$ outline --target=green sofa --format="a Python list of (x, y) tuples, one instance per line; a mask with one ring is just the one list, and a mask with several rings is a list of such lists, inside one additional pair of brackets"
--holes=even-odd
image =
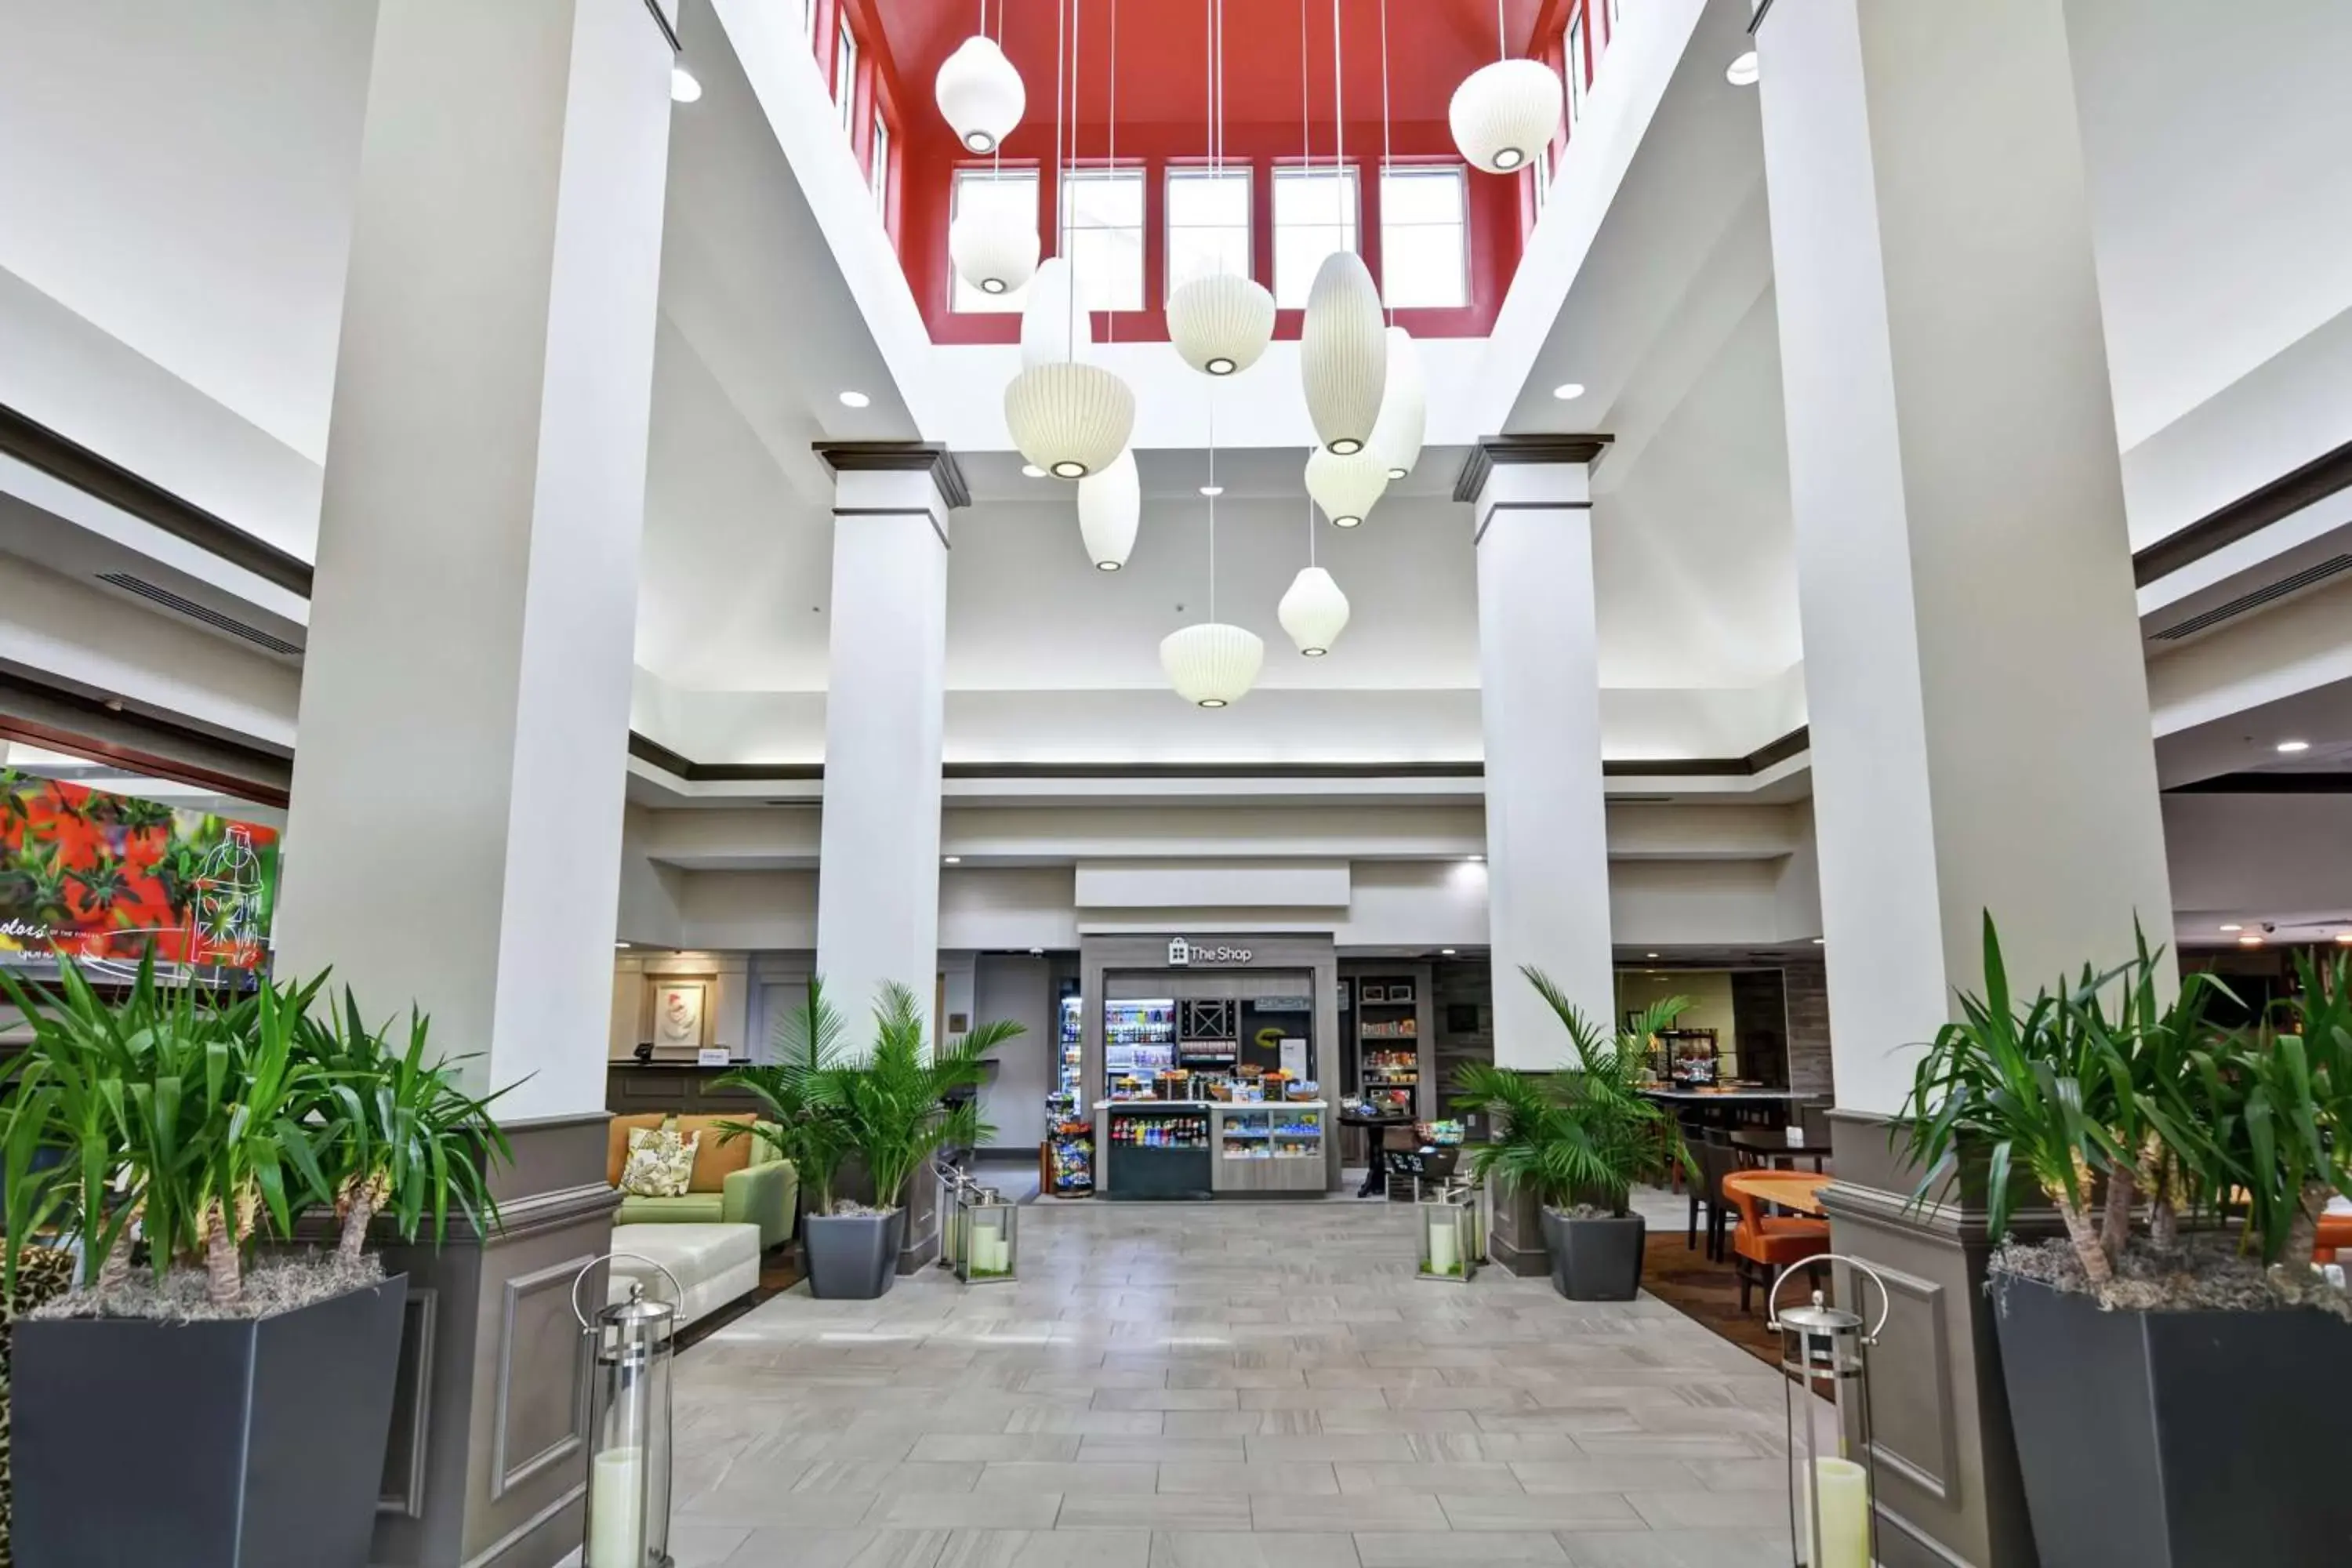
[[(680, 1115), (674, 1118), (680, 1131), (701, 1134), (688, 1193), (682, 1196), (660, 1198), (623, 1194), (615, 1224), (749, 1224), (758, 1226), (762, 1253), (789, 1242), (794, 1227), (799, 1184), (794, 1168), (766, 1142), (750, 1136), (728, 1139), (716, 1129), (720, 1117)], [(608, 1154), (608, 1181), (618, 1186), (630, 1129), (657, 1127), (671, 1119), (657, 1113), (613, 1117)]]

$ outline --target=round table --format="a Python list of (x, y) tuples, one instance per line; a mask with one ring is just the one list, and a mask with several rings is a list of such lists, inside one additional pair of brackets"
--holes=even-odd
[(1772, 1167), (1785, 1163), (1792, 1167), (1797, 1161), (1810, 1161), (1815, 1172), (1821, 1172), (1824, 1161), (1832, 1152), (1826, 1144), (1790, 1142), (1782, 1131), (1742, 1130), (1730, 1132), (1728, 1141), (1733, 1149), (1755, 1163)]
[(1368, 1173), (1357, 1194), (1360, 1198), (1384, 1194), (1386, 1191), (1386, 1169), (1380, 1146), (1379, 1132), (1389, 1129), (1413, 1126), (1418, 1119), (1410, 1113), (1393, 1116), (1371, 1116), (1343, 1110), (1338, 1118), (1341, 1126), (1364, 1129), (1373, 1134), (1368, 1154)]

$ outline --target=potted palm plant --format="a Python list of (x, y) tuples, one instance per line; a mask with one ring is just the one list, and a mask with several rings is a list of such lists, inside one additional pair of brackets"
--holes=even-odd
[[(478, 1179), (456, 1173), (499, 1145), (478, 1101), (451, 1102), (388, 1082), (408, 1058), (348, 1040), (331, 1052), (305, 1015), (323, 984), (261, 984), (245, 997), (162, 985), (147, 963), (120, 1000), (103, 1000), (68, 960), (56, 998), (35, 998), (11, 975), (0, 979), (32, 1028), (31, 1045), (0, 1074), (0, 1165), (5, 1165), (7, 1234), (0, 1262), (10, 1289), (35, 1248), (66, 1247), (81, 1259), (79, 1287), (15, 1325), (15, 1545), (33, 1563), (167, 1562), (205, 1567), (284, 1560), (359, 1568), (366, 1560), (394, 1395), (405, 1288), (369, 1256), (256, 1257), (257, 1250), (291, 1242), (300, 1215), (345, 1191), (384, 1192), (394, 1217), (467, 1206)], [(442, 1070), (422, 1064), (421, 1030), (411, 1045), (419, 1085)], [(123, 1477), (137, 1477), (139, 1506), (121, 1507)], [(435, 1106), (422, 1123), (399, 1107)]]
[[(794, 1168), (798, 1204), (803, 1215), (830, 1215), (834, 1205), (833, 1184), (846, 1149), (845, 1132), (836, 1106), (828, 1099), (830, 1076), (843, 1065), (844, 1021), (824, 995), (822, 979), (811, 978), (803, 1005), (782, 1017), (774, 1032), (775, 1060), (737, 1069), (718, 1079), (714, 1089), (739, 1089), (753, 1097), (761, 1110), (756, 1121), (721, 1121), (717, 1129), (724, 1138), (751, 1137), (766, 1143)], [(795, 1230), (806, 1249), (804, 1218), (796, 1215)]]
[(804, 1219), (804, 1247), (812, 1296), (828, 1299), (875, 1299), (893, 1285), (903, 1240), (908, 1184), (933, 1153), (944, 1145), (975, 1143), (988, 1133), (968, 1095), (985, 1080), (984, 1053), (1024, 1031), (1016, 1023), (984, 1024), (960, 1039), (927, 1048), (922, 1012), (911, 990), (893, 983), (874, 1008), (875, 1037), (862, 1061), (835, 1060), (814, 1073), (810, 1097), (842, 1155), (857, 1161), (871, 1182), (874, 1205), (826, 1199), (831, 1172), (821, 1173), (821, 1202)]
[(2159, 957), (2140, 942), (2130, 962), (2021, 1000), (2012, 996), (1992, 920), (1985, 920), (1985, 992), (1968, 996), (1922, 1058), (1895, 1133), (1925, 1173), (1914, 1202), (1937, 1199), (1962, 1164), (1981, 1185), (1990, 1230), (2005, 1237), (2029, 1195), (2054, 1209), (2063, 1237), (2007, 1242), (1988, 1265), (2001, 1366), (2037, 1547), (2044, 1563), (2313, 1563), (2339, 1560), (2352, 1538), (2352, 1506), (2334, 1451), (2311, 1435), (2334, 1429), (2352, 1405), (2352, 1300), (2312, 1263), (2319, 1217), (2333, 1195), (2352, 1195), (2352, 962), (2298, 963), (2299, 992), (2273, 1017), (2227, 1031), (2206, 1021), (2220, 983), (2193, 973), (2168, 997)]
[(1484, 1064), (1470, 1064), (1457, 1077), (1456, 1108), (1486, 1113), (1495, 1125), (1492, 1139), (1470, 1151), (1470, 1172), (1481, 1182), (1493, 1178), (1507, 1191), (1529, 1190), (1542, 1205), (1542, 1224), (1555, 1289), (1572, 1300), (1629, 1300), (1638, 1295), (1647, 1226), (1642, 1216), (1630, 1211), (1631, 1191), (1636, 1184), (1662, 1182), (1692, 1163), (1673, 1118), (1640, 1093), (1647, 1040), (1691, 1005), (1686, 997), (1674, 997), (1654, 1004), (1625, 1034), (1612, 1037), (1583, 1014), (1541, 972), (1530, 966), (1522, 972), (1561, 1020), (1574, 1054), (1570, 1067), (1549, 1075), (1525, 1074)]

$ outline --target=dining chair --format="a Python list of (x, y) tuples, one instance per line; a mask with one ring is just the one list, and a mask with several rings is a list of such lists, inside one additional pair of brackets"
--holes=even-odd
[(1748, 1312), (1752, 1289), (1759, 1285), (1768, 1290), (1780, 1271), (1787, 1267), (1829, 1252), (1831, 1230), (1826, 1220), (1802, 1216), (1767, 1215), (1765, 1203), (1734, 1184), (1723, 1193), (1738, 1217), (1738, 1228), (1731, 1238), (1734, 1268), (1740, 1280), (1740, 1311)]
[(1690, 1212), (1685, 1250), (1696, 1248), (1702, 1204), (1706, 1208), (1706, 1257), (1712, 1261), (1721, 1260), (1728, 1218), (1722, 1178), (1739, 1168), (1738, 1153), (1724, 1132), (1709, 1129), (1688, 1146), (1699, 1173), (1690, 1185)]

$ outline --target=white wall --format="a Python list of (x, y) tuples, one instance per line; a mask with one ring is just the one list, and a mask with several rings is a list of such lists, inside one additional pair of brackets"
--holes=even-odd
[(997, 1129), (988, 1142), (991, 1147), (1026, 1147), (1043, 1141), (1045, 1130), (1044, 1099), (1053, 1089), (1055, 1041), (1050, 961), (1045, 958), (984, 953), (977, 958), (972, 1014), (976, 1022), (1007, 1020), (1022, 1024), (1027, 1031), (995, 1052), (996, 1072), (981, 1097), (982, 1116)]
[(2215, 928), (2221, 921), (2340, 921), (2352, 918), (2352, 794), (2292, 795), (2175, 794), (2164, 798), (2164, 821), (2180, 941), (2212, 946), (2231, 940)]

